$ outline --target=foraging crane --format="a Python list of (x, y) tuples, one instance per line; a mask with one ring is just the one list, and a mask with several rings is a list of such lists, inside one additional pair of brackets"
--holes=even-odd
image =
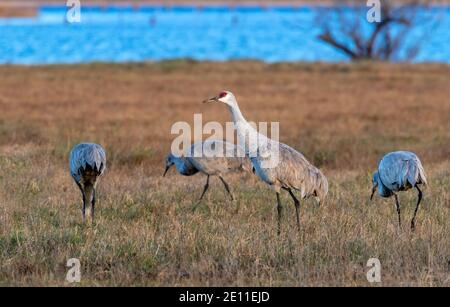
[(221, 102), (227, 105), (231, 114), (241, 144), (245, 144), (245, 150), (246, 154), (251, 160), (254, 171), (257, 176), (275, 190), (277, 201), (278, 223), (278, 235), (281, 231), (281, 227), (282, 205), (280, 199), (280, 195), (281, 189), (288, 191), (294, 202), (296, 211), (297, 226), (300, 230), (300, 219), (299, 212), (300, 202), (294, 194), (294, 191), (299, 191), (302, 200), (312, 196), (317, 198), (319, 202), (323, 200), (328, 192), (328, 183), (326, 178), (319, 169), (314, 166), (300, 153), (287, 145), (268, 138), (261, 134), (246, 121), (240, 110), (235, 97), (230, 91), (223, 91), (218, 95), (202, 102)]
[(83, 221), (85, 221), (85, 216), (86, 204), (90, 203), (90, 209), (91, 221), (94, 222), (94, 212), (96, 200), (96, 187), (98, 179), (101, 175), (103, 175), (106, 168), (106, 155), (104, 150), (100, 145), (92, 143), (82, 143), (77, 145), (71, 150), (69, 163), (71, 175), (82, 193), (83, 201), (82, 213), (83, 217)]
[(386, 198), (394, 196), (398, 215), (399, 230), (401, 226), (401, 218), (400, 205), (397, 194), (398, 191), (405, 191), (415, 187), (418, 191), (418, 199), (413, 217), (411, 221), (411, 230), (415, 230), (415, 224), (416, 216), (423, 194), (419, 187), (420, 184), (428, 185), (424, 169), (421, 162), (415, 153), (404, 151), (397, 151), (386, 154), (381, 160), (379, 164), (378, 169), (373, 175), (372, 184), (373, 184), (372, 193), (370, 199), (371, 201), (377, 189), (380, 196)]
[(175, 165), (177, 172), (185, 176), (191, 176), (199, 172), (205, 174), (207, 178), (204, 188), (199, 200), (203, 200), (202, 199), (209, 187), (209, 182), (210, 176), (218, 176), (225, 188), (231, 199), (234, 200), (228, 183), (224, 180), (223, 175), (229, 172), (236, 171), (251, 171), (250, 161), (246, 157), (244, 152), (236, 145), (218, 140), (209, 140), (202, 142), (198, 142), (192, 145), (189, 149), (186, 156), (177, 157), (171, 153), (166, 157), (166, 167), (163, 176), (165, 176), (171, 166)]

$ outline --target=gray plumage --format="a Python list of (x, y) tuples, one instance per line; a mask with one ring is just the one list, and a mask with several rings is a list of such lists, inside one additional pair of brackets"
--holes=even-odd
[(287, 190), (294, 201), (296, 211), (297, 225), (300, 230), (300, 221), (299, 212), (300, 202), (293, 192), (298, 191), (303, 199), (313, 196), (322, 202), (328, 192), (328, 181), (321, 171), (314, 166), (300, 153), (287, 145), (268, 138), (257, 131), (249, 124), (243, 116), (240, 110), (236, 99), (232, 93), (228, 91), (223, 91), (217, 96), (204, 101), (205, 102), (222, 102), (227, 105), (231, 113), (237, 132), (241, 144), (245, 144), (245, 148), (246, 154), (250, 157), (255, 173), (261, 180), (269, 185), (275, 190), (277, 199), (278, 223), (278, 233), (280, 233), (281, 225), (282, 205), (280, 199), (280, 193), (281, 189)]
[(389, 197), (394, 196), (397, 210), (399, 227), (401, 227), (401, 221), (400, 204), (396, 192), (408, 190), (415, 187), (418, 191), (418, 199), (413, 218), (411, 222), (411, 229), (415, 230), (415, 222), (416, 216), (422, 197), (422, 192), (418, 186), (422, 184), (427, 185), (427, 181), (424, 169), (420, 160), (415, 153), (405, 151), (397, 151), (386, 154), (381, 160), (378, 167), (378, 171), (373, 174), (372, 183), (373, 185), (371, 199), (378, 188), (378, 192), (381, 197)]
[(239, 147), (230, 143), (217, 140), (209, 140), (202, 142), (197, 142), (190, 147), (185, 156), (178, 157), (170, 153), (166, 158), (166, 168), (163, 176), (165, 176), (170, 167), (174, 165), (179, 173), (185, 176), (191, 176), (199, 172), (205, 174), (207, 178), (200, 200), (202, 199), (209, 187), (209, 182), (210, 176), (218, 176), (232, 200), (234, 199), (228, 184), (222, 176), (230, 172), (251, 171), (251, 164)]
[(328, 192), (328, 181), (321, 171), (309, 162), (302, 154), (286, 144), (277, 142), (272, 140), (269, 146), (277, 146), (279, 150), (279, 161), (275, 167), (263, 167), (262, 164), (266, 159), (261, 154), (251, 159), (252, 163), (256, 173), (260, 179), (274, 188), (278, 193), (281, 189), (298, 191), (303, 199), (311, 197), (317, 197), (319, 201), (324, 200)]
[(94, 211), (96, 200), (96, 187), (99, 177), (103, 175), (106, 169), (106, 155), (104, 150), (100, 145), (91, 143), (82, 143), (75, 146), (71, 151), (69, 161), (71, 175), (82, 193), (83, 201), (83, 205), (82, 210), (83, 220), (85, 220), (85, 211), (88, 201), (91, 205), (90, 210), (92, 222), (94, 219)]

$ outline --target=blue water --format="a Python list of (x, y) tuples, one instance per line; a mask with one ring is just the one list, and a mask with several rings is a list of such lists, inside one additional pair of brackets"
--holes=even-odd
[[(66, 8), (42, 7), (37, 17), (25, 18), (0, 19), (0, 63), (28, 64), (73, 63), (100, 61), (110, 61), (119, 62), (189, 58), (199, 60), (257, 59), (269, 62), (286, 61), (345, 61), (348, 57), (316, 39), (320, 31), (317, 25), (317, 10), (310, 8), (271, 7), (266, 9), (257, 7), (236, 8), (218, 7), (208, 7), (201, 9), (193, 7), (178, 7), (168, 8), (155, 6), (136, 10), (125, 8), (86, 8), (82, 10), (81, 23), (71, 24), (66, 22)], [(415, 61), (433, 61), (450, 63), (450, 8), (447, 7), (431, 14), (439, 14), (439, 23), (431, 28), (419, 25), (409, 39), (418, 38), (424, 42)], [(421, 18), (425, 21), (430, 18), (424, 13)]]

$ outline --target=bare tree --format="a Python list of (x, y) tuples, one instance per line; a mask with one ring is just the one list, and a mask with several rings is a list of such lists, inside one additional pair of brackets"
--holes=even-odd
[(377, 22), (369, 22), (366, 17), (369, 9), (366, 5), (366, 1), (334, 0), (333, 6), (319, 8), (317, 21), (321, 30), (318, 39), (339, 50), (353, 60), (360, 60), (369, 59), (386, 61), (391, 60), (410, 60), (416, 57), (421, 44), (426, 36), (426, 28), (435, 23), (428, 17), (424, 17), (426, 11), (430, 9), (428, 1), (412, 0), (394, 1), (380, 0), (380, 7), (381, 19)]

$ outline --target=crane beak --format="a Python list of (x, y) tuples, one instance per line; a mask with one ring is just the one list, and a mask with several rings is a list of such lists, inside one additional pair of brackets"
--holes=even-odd
[(370, 201), (372, 201), (374, 194), (376, 191), (376, 187), (374, 187), (373, 186), (372, 191), (370, 198)]
[(205, 100), (203, 100), (203, 103), (207, 103), (216, 102), (218, 101), (218, 97), (216, 96)]
[(164, 178), (166, 174), (170, 168), (170, 166), (166, 166), (163, 176)]

